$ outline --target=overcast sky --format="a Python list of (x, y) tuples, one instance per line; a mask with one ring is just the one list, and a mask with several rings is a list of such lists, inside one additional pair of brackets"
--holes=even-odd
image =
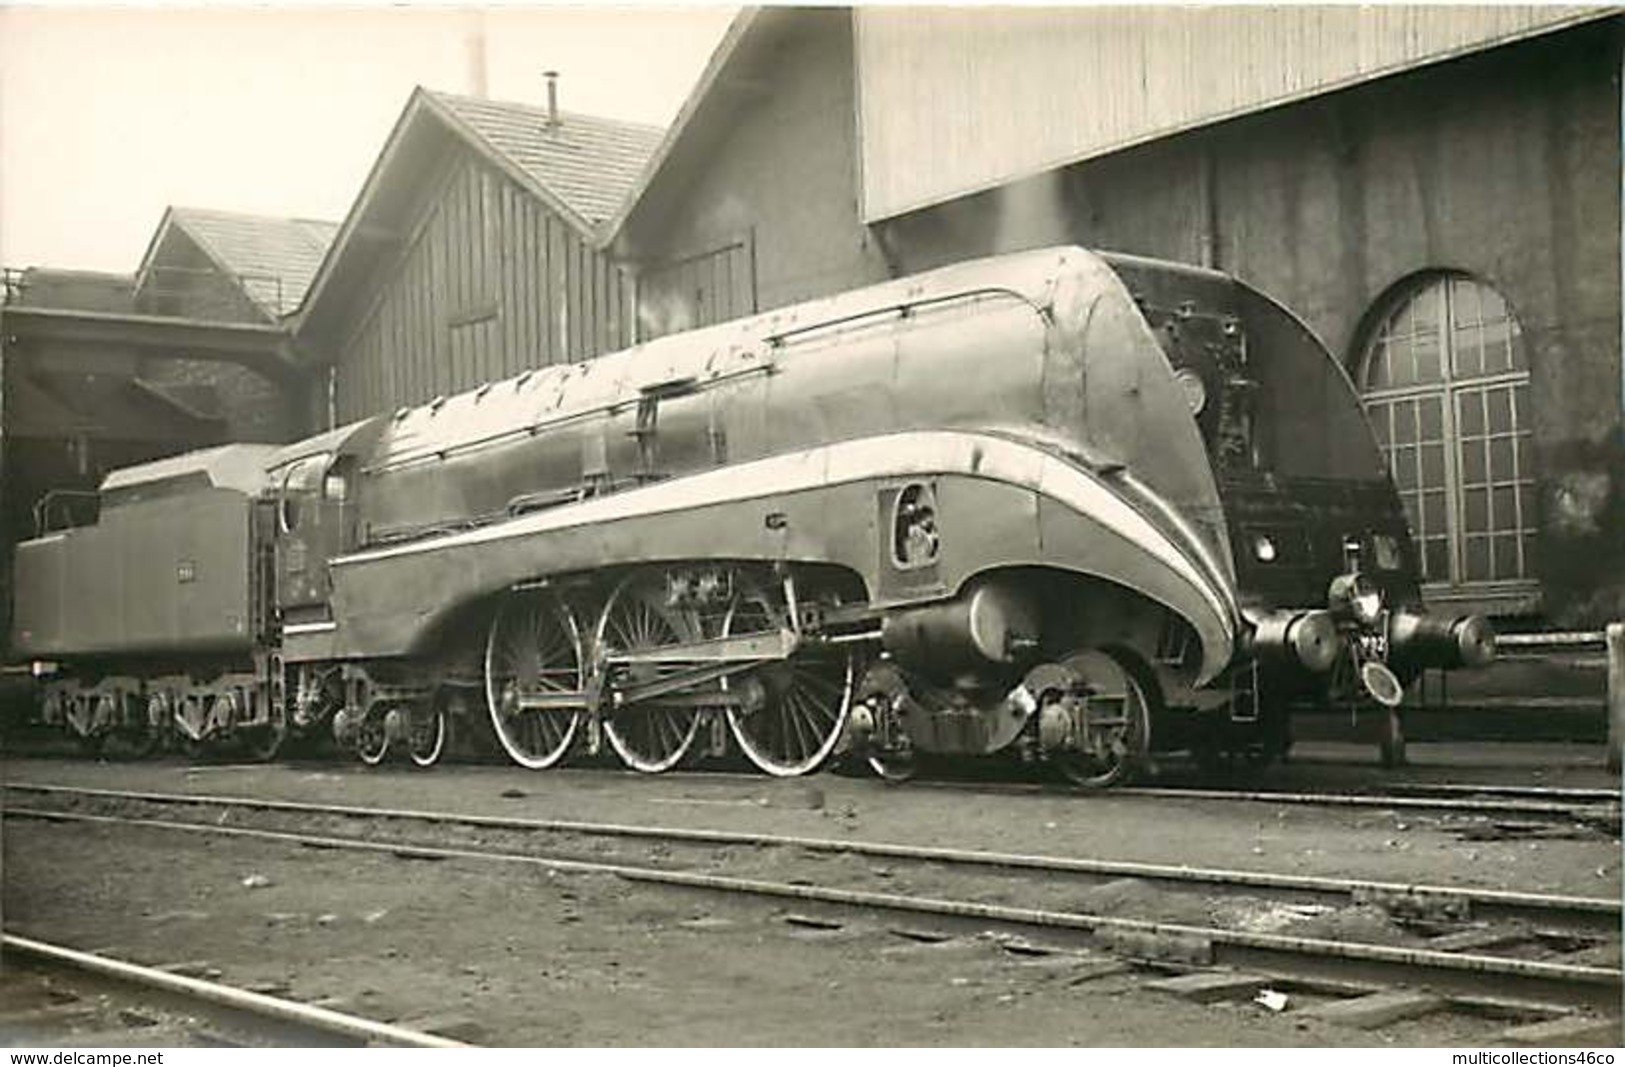
[(484, 20), (488, 93), (494, 99), (544, 103), (544, 69), (559, 70), (561, 108), (660, 124), (673, 118), (732, 16), (733, 7), (501, 8), (484, 12), (413, 9), (0, 9), (0, 263), (133, 272), (167, 204), (341, 221), (415, 84), (455, 92), (471, 91), (470, 37)]

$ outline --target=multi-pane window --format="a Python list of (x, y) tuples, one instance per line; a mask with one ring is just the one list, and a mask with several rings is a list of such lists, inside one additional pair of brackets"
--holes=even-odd
[(1456, 585), (1523, 579), (1530, 576), (1536, 518), (1529, 407), (1529, 375), (1519, 325), (1496, 290), (1468, 276), (1434, 276), (1403, 293), (1370, 338), (1362, 368), (1361, 392), (1403, 500), (1428, 581)]

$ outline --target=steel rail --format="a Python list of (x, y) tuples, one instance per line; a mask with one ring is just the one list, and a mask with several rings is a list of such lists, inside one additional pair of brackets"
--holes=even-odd
[(1161, 786), (1157, 787), (1128, 786), (1111, 789), (1108, 796), (1242, 801), (1306, 805), (1400, 809), (1447, 810), (1471, 813), (1581, 817), (1594, 817), (1600, 814), (1619, 817), (1620, 799), (1614, 797), (1591, 804), (1510, 798), (1498, 800), (1465, 798), (1453, 796), (1424, 797), (1342, 793), (1311, 793), (1264, 790), (1228, 790), (1198, 787)]
[[(1597, 807), (1625, 804), (1625, 795), (1620, 790), (1578, 787), (1545, 787), (1493, 784), (1399, 782), (1390, 784), (1396, 794), (1368, 793), (1324, 793), (1267, 789), (1237, 790), (1199, 786), (1120, 786), (1087, 796), (1092, 800), (1108, 800), (1118, 796), (1197, 797), (1201, 799), (1236, 800), (1245, 802), (1274, 800), (1284, 803), (1469, 810), (1483, 813), (1575, 815), (1595, 816)], [(981, 792), (1000, 795), (1083, 796), (1076, 788), (1055, 782), (921, 778), (910, 781), (910, 788)], [(667, 780), (763, 782), (762, 775), (743, 772), (674, 770), (661, 775)], [(1455, 797), (1477, 794), (1528, 803), (1516, 804), (1495, 800), (1477, 800), (1464, 806)]]
[(284, 843), (305, 847), (389, 854), (404, 858), (468, 860), (530, 866), (563, 872), (609, 875), (631, 882), (1008, 924), (1017, 926), (1097, 934), (1102, 932), (1172, 938), (1270, 954), (1375, 964), (1444, 976), (1493, 976), (1603, 992), (1614, 1001), (1622, 984), (1622, 971), (1600, 967), (1487, 955), (1232, 930), (1094, 914), (1027, 908), (981, 902), (748, 879), (614, 863), (546, 857), (507, 852), (407, 844), (176, 821), (11, 808), (4, 815), (53, 821), (141, 827)]
[(1622, 803), (1622, 791), (1618, 788), (1538, 786), (1498, 784), (1404, 782), (1390, 783), (1389, 787), (1401, 794), (1437, 794), (1441, 796), (1501, 796), (1532, 800), (1554, 800), (1587, 803)]
[(436, 1035), (174, 973), (13, 934), (3, 934), (0, 943), (6, 952), (15, 952), (109, 978), (186, 997), (225, 1008), (362, 1041), (417, 1048), (468, 1048), (465, 1043)]
[(857, 841), (732, 830), (705, 830), (558, 819), (522, 819), (508, 815), (482, 815), (389, 807), (375, 807), (182, 793), (155, 793), (30, 783), (5, 783), (5, 789), (44, 795), (61, 794), (174, 806), (225, 807), (302, 815), (334, 815), (348, 819), (383, 819), (534, 833), (572, 833), (711, 845), (737, 845), (752, 848), (797, 848), (803, 851), (1009, 869), (1219, 885), (1340, 896), (1408, 896), (1417, 900), (1466, 901), (1469, 905), (1538, 913), (1566, 913), (1617, 919), (1625, 913), (1622, 902), (1606, 896), (1582, 896), (1360, 879), (1338, 879), (1308, 874), (1277, 874), (1268, 870), (1242, 870), (1135, 861), (989, 851), (922, 845), (896, 845), (887, 841)]
[(5, 789), (41, 795), (59, 794), (170, 805), (214, 806), (299, 814), (448, 824), (509, 831), (542, 832), (677, 841), (696, 844), (794, 848), (814, 852), (964, 865), (1282, 890), (1324, 895), (1351, 896), (1365, 894), (1467, 902), (1472, 905), (1520, 911), (1573, 913), (1618, 918), (1625, 912), (1620, 899), (1291, 874), (1127, 861), (1012, 853), (724, 830), (665, 827), (555, 819), (540, 819), (181, 793), (156, 793), (30, 783), (5, 783)]

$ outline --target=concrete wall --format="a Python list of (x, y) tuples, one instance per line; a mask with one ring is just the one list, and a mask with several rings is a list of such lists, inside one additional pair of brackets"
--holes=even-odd
[[(850, 14), (839, 9), (804, 14), (794, 31), (759, 66), (762, 91), (751, 94), (705, 164), (692, 173), (660, 231), (642, 234), (636, 257), (646, 264), (668, 263), (726, 247), (742, 239), (754, 241), (755, 294), (759, 311), (885, 279), (889, 274), (874, 240), (859, 220), (857, 198), (856, 127)], [(653, 317), (651, 334), (697, 324), (692, 294), (663, 292), (657, 283), (643, 287), (640, 280), (640, 313)]]

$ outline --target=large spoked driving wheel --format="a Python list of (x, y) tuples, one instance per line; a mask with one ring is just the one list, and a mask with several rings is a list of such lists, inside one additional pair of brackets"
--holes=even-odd
[[(600, 616), (595, 638), (600, 656), (612, 656), (617, 652), (636, 652), (695, 641), (701, 637), (700, 621), (691, 613), (667, 605), (663, 576), (657, 572), (636, 572), (621, 583), (611, 595)], [(657, 698), (611, 707), (603, 722), (605, 735), (616, 753), (628, 767), (646, 773), (658, 773), (675, 767), (690, 752), (699, 730), (703, 709), (691, 703), (663, 702)], [(634, 685), (652, 682), (680, 667), (637, 664), (613, 669), (612, 684)]]
[(486, 699), (491, 721), (499, 743), (514, 762), (531, 769), (543, 769), (559, 763), (569, 752), (585, 715), (583, 709), (521, 709), (520, 699), (523, 695), (581, 691), (585, 685), (580, 636), (572, 614), (553, 591), (537, 590), (513, 595), (502, 607), (492, 625), (487, 644), (485, 667)]
[[(1075, 724), (1074, 744), (1051, 755), (1051, 761), (1070, 783), (1086, 789), (1102, 789), (1128, 781), (1144, 764), (1149, 751), (1151, 722), (1151, 698), (1131, 665), (1106, 652), (1093, 650), (1072, 656), (1061, 665), (1072, 677), (1073, 699), (1082, 699), (1087, 709)], [(1050, 694), (1040, 694), (1040, 703), (1046, 702)]]
[[(850, 711), (854, 682), (852, 655), (841, 647), (803, 648), (789, 659), (765, 665), (722, 684), (740, 699), (727, 707), (727, 719), (732, 735), (749, 761), (769, 775), (784, 777), (806, 774), (818, 769), (835, 750)], [(778, 631), (790, 627), (781, 600), (762, 589), (746, 587), (737, 592), (723, 623), (722, 632), (728, 636)]]

